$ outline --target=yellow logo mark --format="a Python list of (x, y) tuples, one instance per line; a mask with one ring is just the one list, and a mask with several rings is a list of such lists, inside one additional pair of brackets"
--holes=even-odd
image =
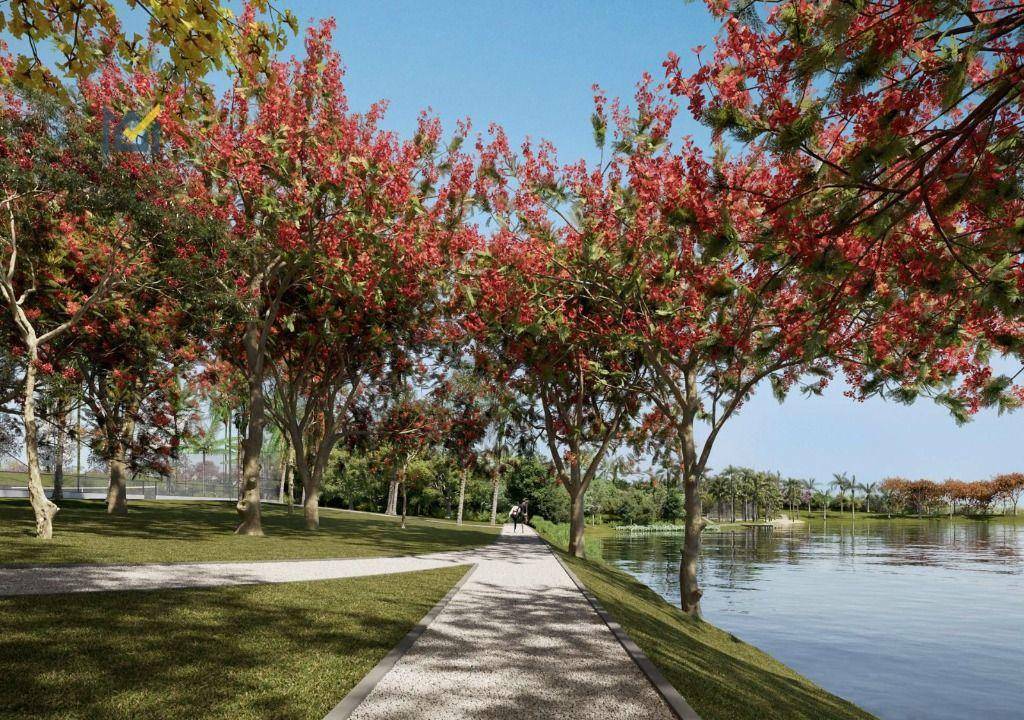
[(124, 131), (124, 137), (130, 142), (135, 142), (140, 135), (142, 135), (161, 113), (162, 109), (161, 105), (157, 103), (149, 112), (135, 127)]

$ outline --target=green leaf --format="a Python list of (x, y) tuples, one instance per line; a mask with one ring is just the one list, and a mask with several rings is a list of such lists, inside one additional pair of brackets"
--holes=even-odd
[(593, 130), (593, 135), (595, 143), (598, 149), (604, 149), (606, 141), (606, 133), (607, 127), (605, 118), (597, 112), (593, 112), (591, 119)]

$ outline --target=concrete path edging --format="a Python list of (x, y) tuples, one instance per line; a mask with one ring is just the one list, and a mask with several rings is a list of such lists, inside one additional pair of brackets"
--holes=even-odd
[(477, 565), (471, 565), (465, 574), (446, 594), (392, 650), (328, 713), (323, 720), (347, 720), (384, 677), (411, 648), (419, 638), (434, 621), (466, 583), (477, 569)]
[(597, 599), (586, 587), (555, 551), (549, 545), (549, 550), (569, 577), (597, 614), (608, 627), (629, 656), (642, 672), (679, 720), (702, 720), (699, 716), (685, 700), (623, 628), (610, 616)]

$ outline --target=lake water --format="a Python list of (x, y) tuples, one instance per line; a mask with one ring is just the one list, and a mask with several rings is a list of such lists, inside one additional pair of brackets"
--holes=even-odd
[[(816, 523), (783, 530), (705, 534), (701, 570), (704, 593), (702, 608), (706, 619), (767, 652), (834, 693), (887, 720), (1024, 719), (1024, 525), (1001, 521), (873, 521)], [(677, 536), (622, 536), (602, 541), (604, 559), (637, 577), (675, 605), (679, 603), (678, 566), (681, 538)]]

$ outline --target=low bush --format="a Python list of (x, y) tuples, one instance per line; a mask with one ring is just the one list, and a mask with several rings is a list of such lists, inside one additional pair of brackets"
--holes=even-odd
[[(540, 516), (534, 516), (531, 520), (531, 524), (542, 538), (563, 551), (568, 549), (569, 529), (568, 523), (553, 523)], [(602, 556), (600, 540), (589, 538), (584, 535), (584, 547), (587, 559), (600, 560)]]

